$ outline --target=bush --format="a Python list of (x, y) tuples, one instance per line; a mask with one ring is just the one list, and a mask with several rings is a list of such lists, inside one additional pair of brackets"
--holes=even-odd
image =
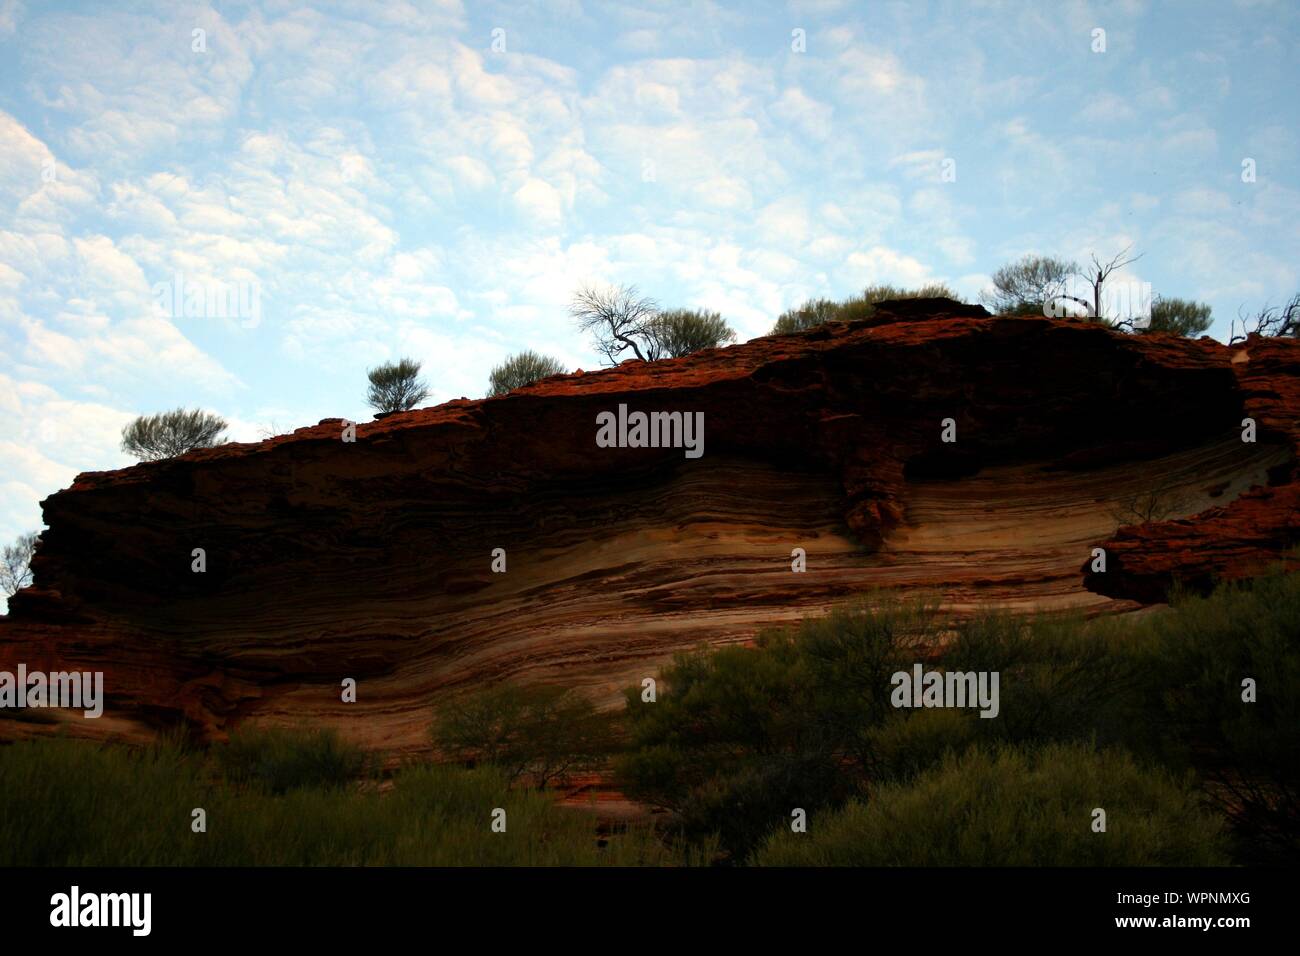
[(137, 418), (123, 428), (121, 445), (122, 450), (142, 461), (154, 461), (174, 457), (195, 449), (217, 445), (221, 434), (227, 427), (227, 423), (220, 417), (203, 411), (178, 408), (172, 411)]
[(814, 327), (828, 321), (861, 321), (873, 317), (878, 304), (884, 301), (902, 299), (944, 297), (957, 300), (956, 293), (942, 283), (933, 283), (914, 290), (909, 290), (885, 284), (880, 284), (867, 287), (862, 294), (838, 303), (825, 299), (809, 300), (799, 307), (783, 313), (778, 319), (770, 334), (780, 334), (798, 331)]
[(1213, 321), (1211, 307), (1207, 304), (1179, 298), (1157, 296), (1151, 306), (1150, 321), (1148, 326), (1138, 330), (1144, 333), (1163, 332), (1186, 336), (1198, 335), (1209, 329)]
[[(669, 852), (647, 827), (630, 827), (599, 846), (594, 820), (582, 812), (558, 807), (541, 793), (512, 792), (496, 770), (420, 765), (400, 769), (389, 792), (330, 789), (296, 789), (277, 796), (262, 788), (234, 789), (212, 776), (202, 756), (169, 746), (134, 751), (120, 746), (98, 747), (81, 741), (49, 739), (0, 746), (0, 866), (517, 866), (674, 865), (693, 861), (695, 854)], [(508, 839), (490, 829), (493, 808), (505, 809)], [(206, 810), (208, 831), (198, 835), (191, 830), (193, 808)]]
[[(1162, 733), (1180, 744), (1206, 782), (1207, 793), (1261, 856), (1293, 863), (1300, 861), (1300, 573), (1266, 575), (1250, 582), (1221, 585), (1211, 596), (1177, 595), (1171, 612), (1148, 617), (1138, 628), (1151, 673), (1152, 696), (1163, 704)], [(1257, 701), (1244, 702), (1243, 680), (1255, 681)]]
[(723, 849), (740, 859), (797, 806), (809, 809), (835, 805), (855, 793), (880, 764), (872, 729), (896, 713), (890, 703), (890, 675), (921, 658), (935, 609), (923, 600), (904, 602), (883, 596), (802, 622), (797, 628), (764, 632), (754, 648), (733, 647), (678, 655), (662, 676), (663, 689), (653, 706), (641, 702), (639, 686), (626, 691), (626, 714), (631, 750), (616, 765), (621, 785), (630, 796), (676, 811), (676, 825), (690, 839), (717, 833)]
[(606, 760), (612, 745), (608, 718), (598, 714), (589, 699), (561, 688), (504, 684), (458, 697), (436, 709), (431, 737), (444, 755), (469, 764), (485, 763), (498, 768), (511, 783), (521, 779), (540, 789), (573, 773), (592, 769)]
[(981, 300), (994, 314), (1025, 315), (1043, 315), (1047, 302), (1054, 302), (1066, 291), (1068, 279), (1079, 273), (1079, 265), (1075, 262), (1050, 256), (1030, 255), (998, 268), (991, 277), (991, 288), (981, 294)]
[(559, 360), (527, 350), (509, 358), (502, 364), (492, 369), (489, 382), (489, 397), (505, 394), (511, 391), (552, 375), (562, 374), (567, 370)]
[(681, 357), (703, 349), (723, 346), (737, 339), (736, 333), (717, 312), (677, 309), (660, 312), (651, 327), (657, 346), (656, 352), (659, 357), (670, 358)]
[[(972, 749), (1018, 748), (1023, 756), (1048, 747), (1083, 746), (1118, 752), (1177, 773), (1196, 770), (1204, 799), (1233, 824), (1239, 859), (1262, 862), (1295, 862), (1300, 849), (1300, 574), (1276, 574), (1221, 587), (1208, 597), (1176, 595), (1172, 607), (1138, 615), (1088, 620), (1070, 613), (1026, 617), (989, 609), (955, 621), (941, 618), (930, 604), (883, 600), (803, 621), (797, 628), (761, 634), (754, 647), (680, 654), (662, 676), (663, 690), (653, 707), (640, 702), (639, 687), (627, 691), (628, 752), (616, 765), (625, 793), (673, 811), (676, 827), (691, 840), (715, 833), (733, 859), (745, 858), (797, 806), (821, 814), (886, 784), (902, 787)], [(981, 719), (975, 709), (895, 709), (889, 700), (892, 674), (920, 661), (933, 671), (999, 672), (999, 716)], [(1242, 701), (1244, 679), (1256, 681), (1258, 700)]]
[(787, 311), (780, 316), (772, 330), (772, 334), (782, 334), (800, 331), (817, 326), (837, 318), (840, 308), (839, 304), (829, 299), (820, 298), (807, 301), (799, 307)]
[(306, 788), (340, 788), (353, 782), (365, 772), (366, 756), (361, 748), (343, 741), (335, 731), (327, 729), (305, 731), (244, 726), (231, 733), (228, 743), (217, 745), (214, 750), (218, 764), (227, 780), (234, 784), (260, 787), (273, 794), (282, 794), (292, 790)]
[[(1020, 748), (974, 749), (961, 756), (949, 754), (940, 765), (907, 784), (893, 783), (874, 789), (868, 801), (853, 800), (840, 811), (809, 818), (807, 834), (784, 831), (772, 835), (755, 859), (762, 866), (1203, 866), (1227, 864), (1227, 845), (1221, 821), (1203, 811), (1190, 785), (1159, 770), (1142, 769), (1123, 751), (1099, 751), (1086, 744), (1055, 744), (1038, 751)], [(1106, 832), (1093, 832), (1093, 810), (1099, 807), (1106, 811)]]
[(904, 711), (872, 729), (869, 736), (876, 755), (874, 780), (878, 781), (909, 780), (938, 764), (950, 753), (962, 753), (978, 739), (979, 718), (955, 709)]
[(985, 610), (955, 624), (955, 636), (942, 657), (945, 670), (999, 672), (1000, 713), (996, 719), (975, 719), (975, 731), (982, 739), (1013, 743), (1038, 743), (1094, 740), (1102, 744), (1119, 744), (1146, 752), (1159, 751), (1159, 694), (1153, 691), (1149, 659), (1133, 653), (1132, 621), (1110, 629), (1068, 614), (1024, 618), (1001, 610)]
[(370, 383), (367, 394), (367, 403), (379, 413), (387, 413), (410, 410), (429, 395), (427, 385), (418, 377), (422, 365), (407, 357), (396, 363), (387, 363), (371, 369), (367, 374)]

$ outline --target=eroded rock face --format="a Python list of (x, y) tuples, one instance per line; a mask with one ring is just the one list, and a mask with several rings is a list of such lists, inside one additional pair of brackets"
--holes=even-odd
[[(749, 640), (763, 627), (795, 620), (877, 587), (933, 588), (957, 609), (988, 603), (1119, 612), (1160, 600), (1174, 579), (1194, 584), (1251, 573), (1300, 538), (1300, 342), (1254, 339), (1243, 348), (1162, 336), (1132, 337), (1073, 320), (995, 316), (941, 299), (886, 306), (870, 324), (837, 324), (668, 361), (551, 378), (501, 398), (449, 403), (356, 426), (356, 443), (344, 442), (336, 419), (258, 444), (233, 444), (113, 472), (89, 473), (44, 502), (46, 522), (30, 588), (16, 596), (0, 626), (0, 669), (104, 670), (109, 707), (101, 720), (69, 720), (69, 733), (134, 738), (182, 718), (211, 736), (244, 719), (335, 725), (350, 738), (400, 753), (424, 750), (431, 705), (455, 689), (496, 680), (549, 681), (584, 689), (607, 704), (685, 647)], [(597, 448), (597, 416), (623, 404), (631, 411), (704, 413), (704, 456), (692, 460), (679, 448)], [(1161, 520), (1123, 528), (1125, 508), (1154, 488)], [(49, 725), (0, 719), (0, 736), (47, 732)], [(1089, 573), (1092, 547), (1107, 549), (1107, 573)], [(357, 703), (341, 703), (340, 682), (358, 680)], [(1241, 442), (1241, 420), (1255, 418), (1259, 441)], [(492, 573), (492, 549), (506, 550), (506, 573)], [(793, 548), (806, 550), (807, 572), (791, 571)], [(193, 549), (205, 549), (207, 572), (191, 572)]]

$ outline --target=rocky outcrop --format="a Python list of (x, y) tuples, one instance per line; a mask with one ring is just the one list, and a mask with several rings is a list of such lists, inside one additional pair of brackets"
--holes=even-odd
[[(736, 642), (878, 587), (932, 588), (958, 609), (994, 602), (1021, 608), (1079, 607), (1090, 613), (1129, 611), (1160, 599), (1175, 579), (1194, 585), (1254, 572), (1299, 538), (1300, 342), (1253, 339), (1242, 348), (1162, 336), (1128, 336), (1076, 320), (995, 316), (941, 299), (884, 306), (874, 321), (769, 337), (676, 360), (553, 377), (500, 398), (447, 403), (358, 425), (351, 443), (337, 418), (258, 444), (232, 444), (113, 472), (87, 473), (47, 500), (33, 587), (17, 594), (0, 626), (0, 669), (104, 670), (108, 699), (105, 718), (68, 721), (69, 733), (138, 737), (177, 719), (215, 736), (242, 719), (333, 724), (358, 741), (399, 753), (424, 749), (431, 704), (460, 688), (505, 679), (565, 683), (612, 704), (621, 688), (652, 674), (676, 651), (700, 644)], [(703, 414), (703, 456), (689, 458), (682, 447), (598, 447), (598, 415), (639, 412)], [(1159, 520), (1131, 526), (1134, 502), (1156, 490)], [(0, 736), (45, 733), (49, 725), (0, 719)], [(1089, 572), (1092, 547), (1107, 549), (1107, 573)], [(340, 701), (343, 679), (358, 681), (356, 704)], [(1257, 421), (1257, 442), (1240, 440), (1244, 417)], [(806, 572), (792, 571), (794, 549), (806, 553)], [(504, 549), (505, 572), (493, 572), (493, 549)], [(206, 571), (193, 572), (194, 549), (203, 549)]]

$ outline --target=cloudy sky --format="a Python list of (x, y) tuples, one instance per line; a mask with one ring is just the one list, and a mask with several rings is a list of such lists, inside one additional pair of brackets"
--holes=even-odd
[[(224, 415), (241, 441), (339, 415), (363, 420), (366, 367), (407, 354), (423, 362), (434, 401), (484, 395), (489, 368), (525, 346), (588, 369), (600, 363), (565, 314), (571, 291), (584, 280), (632, 282), (665, 304), (719, 309), (744, 338), (764, 334), (781, 311), (811, 296), (847, 296), (869, 283), (944, 281), (973, 300), (995, 267), (1026, 252), (1108, 256), (1130, 243), (1143, 255), (1129, 277), (1212, 304), (1220, 339), (1240, 310), (1283, 301), (1300, 289), (1300, 178), (1296, 97), (1300, 10), (1293, 2), (1008, 2), (806, 3), (376, 2), (0, 2), (0, 540), (41, 527), (38, 501), (82, 472), (123, 466), (119, 429), (135, 415), (196, 404)], [(215, 312), (181, 294), (221, 285), (236, 294)]]

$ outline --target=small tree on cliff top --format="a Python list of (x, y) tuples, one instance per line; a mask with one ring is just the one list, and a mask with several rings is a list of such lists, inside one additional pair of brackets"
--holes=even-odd
[(552, 375), (563, 374), (566, 370), (565, 366), (558, 360), (548, 356), (541, 355), (531, 350), (526, 350), (508, 358), (505, 362), (490, 371), (488, 397), (505, 394), (511, 391)]
[(154, 461), (178, 456), (196, 448), (209, 447), (219, 443), (220, 434), (227, 428), (227, 423), (220, 417), (201, 410), (178, 409), (168, 412), (139, 417), (123, 428), (121, 445), (122, 449), (142, 461)]
[(427, 397), (429, 391), (424, 382), (419, 379), (421, 364), (407, 357), (396, 363), (386, 363), (371, 369), (367, 374), (370, 384), (367, 395), (367, 403), (381, 413), (409, 410)]

